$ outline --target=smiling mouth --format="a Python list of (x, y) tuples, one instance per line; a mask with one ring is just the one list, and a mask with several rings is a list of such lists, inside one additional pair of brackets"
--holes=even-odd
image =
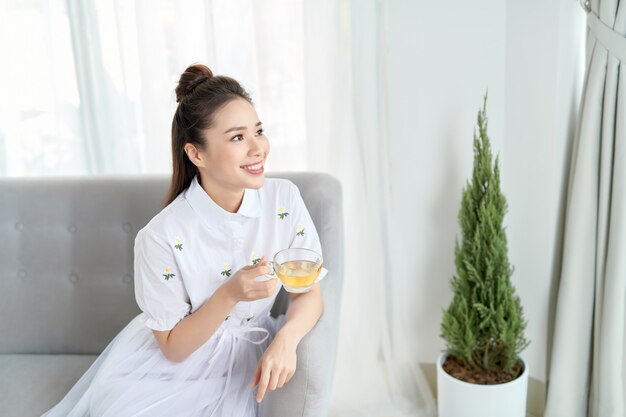
[(243, 169), (250, 175), (259, 176), (263, 174), (264, 172), (264, 160), (261, 161), (254, 164), (242, 166), (240, 167)]
[(254, 164), (241, 166), (241, 168), (248, 170), (255, 171), (257, 171), (263, 168), (263, 161), (259, 162)]

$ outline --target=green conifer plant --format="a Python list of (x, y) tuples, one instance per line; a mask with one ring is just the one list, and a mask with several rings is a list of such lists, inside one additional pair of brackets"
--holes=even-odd
[(523, 371), (519, 363), (519, 354), (529, 343), (524, 334), (526, 325), (520, 300), (510, 279), (514, 268), (509, 264), (507, 242), (503, 221), (507, 208), (507, 201), (500, 188), (500, 177), (499, 158), (493, 163), (490, 141), (487, 132), (487, 117), (486, 112), (487, 94), (482, 105), (477, 118), (478, 132), (474, 132), (473, 142), (474, 162), (471, 181), (464, 187), (458, 218), (461, 229), (461, 241), (457, 240), (455, 246), (455, 257), (456, 275), (450, 280), (454, 295), (448, 309), (444, 311), (441, 328), (448, 355), (471, 372), (486, 373), (506, 372), (513, 380)]

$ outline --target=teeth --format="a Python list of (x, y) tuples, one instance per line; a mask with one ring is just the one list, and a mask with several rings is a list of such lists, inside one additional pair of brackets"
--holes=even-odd
[(244, 169), (253, 170), (258, 170), (262, 167), (262, 163), (260, 163), (258, 164), (244, 167)]

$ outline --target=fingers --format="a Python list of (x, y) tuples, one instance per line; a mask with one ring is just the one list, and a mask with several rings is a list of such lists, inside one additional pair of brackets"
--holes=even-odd
[[(286, 368), (279, 372), (279, 371), (275, 369), (270, 371), (268, 365), (263, 370), (267, 370), (265, 373), (265, 378), (262, 370), (260, 373), (260, 368), (257, 368), (257, 372), (254, 379), (257, 380), (259, 387), (257, 394), (257, 402), (261, 402), (265, 395), (270, 392), (281, 388), (290, 380), (294, 373), (293, 371), (288, 371)], [(256, 382), (253, 387), (257, 385)]]
[(264, 275), (268, 275), (268, 274), (272, 273), (272, 269), (267, 261), (266, 257), (262, 257), (260, 262), (255, 265), (247, 265), (241, 268), (243, 278), (246, 280), (253, 280), (257, 277)]
[(270, 378), (270, 370), (268, 366), (262, 366), (261, 374), (259, 382), (259, 386), (256, 398), (257, 402), (261, 402), (266, 392), (267, 388)]
[(262, 282), (263, 285), (264, 283), (264, 290), (267, 292), (268, 296), (273, 294), (276, 288), (277, 283), (278, 279), (276, 278), (272, 278), (272, 279)]
[(278, 372), (276, 369), (271, 372), (271, 376), (268, 384), (267, 391), (270, 392), (276, 390), (282, 372)]
[(261, 361), (259, 361), (254, 376), (252, 380), (251, 387), (253, 388), (259, 384), (261, 373)]
[(254, 268), (250, 270), (250, 274), (254, 277), (262, 275), (271, 274), (272, 270), (266, 261), (265, 262), (261, 262), (254, 267)]
[(261, 299), (266, 298), (270, 296), (275, 292), (276, 286), (275, 282), (267, 284), (264, 282), (254, 282), (249, 285), (245, 285), (243, 289), (239, 298), (240, 301), (252, 301)]
[(251, 282), (247, 287), (247, 292), (251, 299), (256, 299), (265, 298), (270, 296), (274, 293), (277, 284), (275, 279), (271, 279), (271, 280), (259, 282)]
[(288, 372), (287, 371), (287, 375), (285, 379), (284, 384), (288, 383), (291, 379), (295, 373), (295, 370), (293, 370)]
[(283, 371), (278, 379), (277, 386), (275, 387), (279, 389), (282, 388), (284, 385), (288, 380), (289, 372), (287, 371)]
[[(260, 373), (261, 375), (259, 379), (259, 388), (257, 394), (257, 402), (261, 402), (265, 395), (267, 393), (283, 387), (289, 375), (289, 371), (285, 370), (281, 372), (275, 369), (270, 371), (270, 367), (266, 366)], [(265, 373), (267, 375), (264, 380), (264, 371), (267, 370)], [(256, 374), (255, 377), (256, 380)]]
[(267, 393), (282, 388), (291, 378), (295, 372), (284, 368), (281, 372), (277, 369), (271, 369), (272, 367), (268, 364), (262, 365), (263, 361), (260, 360), (256, 370), (252, 384), (252, 388), (258, 385), (259, 387), (256, 398), (257, 402), (261, 402)]
[(269, 297), (276, 291), (277, 279), (276, 277), (260, 280), (255, 279), (270, 273), (271, 269), (268, 264), (267, 260), (264, 256), (260, 262), (255, 265), (248, 265), (240, 269), (237, 274), (235, 281), (236, 292), (237, 294), (236, 298), (240, 301), (252, 301)]

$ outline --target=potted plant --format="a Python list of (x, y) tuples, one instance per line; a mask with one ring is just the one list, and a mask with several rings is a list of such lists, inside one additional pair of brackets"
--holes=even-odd
[(486, 105), (487, 95), (477, 115), (478, 130), (473, 137), (474, 161), (472, 177), (464, 188), (458, 218), (461, 229), (461, 241), (457, 240), (455, 246), (456, 275), (450, 280), (454, 296), (442, 319), (441, 331), (447, 347), (437, 361), (438, 405), (439, 417), (525, 417), (528, 374), (528, 367), (518, 354), (529, 344), (524, 335), (526, 325), (520, 300), (510, 280), (513, 270), (508, 259), (507, 241), (503, 221), (507, 208), (506, 200), (500, 189), (499, 159), (493, 160), (487, 129)]

